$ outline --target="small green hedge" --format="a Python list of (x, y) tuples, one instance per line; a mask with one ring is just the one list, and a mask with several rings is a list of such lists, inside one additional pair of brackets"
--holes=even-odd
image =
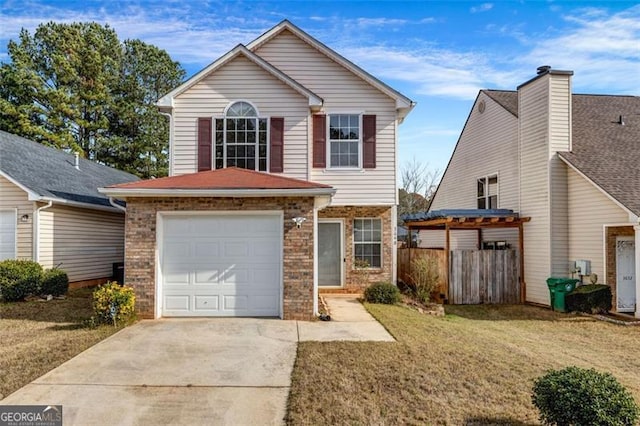
[(364, 300), (370, 303), (387, 304), (394, 304), (400, 302), (400, 293), (398, 288), (394, 284), (383, 282), (373, 284), (364, 290)]
[(612, 294), (611, 289), (608, 285), (594, 284), (579, 286), (572, 292), (567, 294), (565, 300), (567, 311), (572, 312), (599, 313), (605, 313), (611, 310), (612, 306)]
[(69, 280), (66, 272), (60, 269), (49, 269), (43, 273), (41, 281), (40, 294), (47, 295), (60, 296), (67, 293), (69, 286)]
[(635, 425), (640, 414), (638, 406), (630, 392), (623, 387), (614, 376), (608, 373), (602, 373), (592, 369), (584, 369), (573, 366), (558, 370), (553, 370), (536, 380), (534, 384), (532, 398), (533, 405), (540, 411), (540, 419), (544, 424), (553, 425)]
[(26, 297), (37, 293), (40, 286), (40, 282), (43, 271), (40, 264), (34, 261), (9, 259), (0, 262), (0, 294), (3, 300), (8, 302), (23, 301)]

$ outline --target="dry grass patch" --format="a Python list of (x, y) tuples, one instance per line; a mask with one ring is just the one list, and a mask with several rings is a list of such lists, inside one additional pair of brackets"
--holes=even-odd
[(113, 326), (103, 326), (92, 328), (83, 325), (83, 321), (92, 316), (91, 299), (91, 289), (79, 289), (70, 291), (66, 299), (43, 302), (36, 301), (12, 303), (0, 303), (0, 387), (0, 400), (16, 390), (117, 331)]
[(539, 415), (531, 403), (532, 381), (549, 369), (573, 365), (611, 372), (640, 400), (640, 359), (637, 355), (640, 339), (640, 329), (609, 324), (584, 317), (559, 314), (544, 309), (528, 306), (447, 306), (447, 317), (424, 316), (410, 309), (397, 306), (367, 305), (367, 309), (394, 335), (398, 343), (306, 342), (299, 345), (288, 409), (287, 423), (295, 424), (537, 424)]

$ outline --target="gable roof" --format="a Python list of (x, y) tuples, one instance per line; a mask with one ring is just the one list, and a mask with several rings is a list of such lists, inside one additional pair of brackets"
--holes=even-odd
[[(634, 214), (640, 216), (640, 96), (579, 95), (573, 95), (573, 106), (572, 152), (559, 152), (560, 157), (583, 174), (590, 180)], [(620, 115), (624, 124), (620, 124)]]
[[(559, 157), (582, 174), (589, 180), (634, 214), (640, 217), (640, 96), (572, 94), (572, 150), (568, 152), (558, 152)], [(518, 95), (516, 91), (482, 90), (485, 94), (493, 99), (514, 116), (518, 117)], [(619, 124), (621, 115), (625, 124)]]
[(89, 207), (115, 209), (110, 203), (108, 198), (97, 191), (98, 187), (139, 180), (139, 178), (131, 174), (79, 157), (79, 170), (74, 167), (75, 156), (7, 132), (0, 131), (0, 174), (28, 193), (30, 201), (51, 201), (72, 204), (79, 204)]
[(517, 117), (518, 115), (518, 99), (516, 91), (492, 90), (481, 90), (481, 92), (485, 94), (496, 102), (513, 115)]
[(317, 95), (251, 51), (241, 44), (240, 44), (203, 69), (179, 86), (158, 100), (156, 104), (160, 109), (171, 109), (173, 106), (173, 99), (181, 94), (205, 78), (211, 73), (222, 67), (239, 56), (244, 57), (309, 100), (309, 106), (313, 108), (318, 108), (322, 106), (323, 102), (322, 98)]
[(216, 196), (263, 196), (288, 195), (296, 196), (331, 195), (336, 192), (331, 186), (323, 184), (261, 172), (234, 167), (227, 168), (128, 183), (119, 184), (99, 189), (103, 193), (120, 196), (158, 196), (162, 195), (183, 196), (195, 196), (199, 195)]
[(396, 101), (396, 107), (399, 111), (400, 121), (408, 114), (415, 105), (413, 101), (342, 56), (285, 19), (275, 26), (247, 45), (247, 48), (254, 51), (267, 42), (282, 32), (287, 30), (328, 57), (365, 81), (369, 84)]

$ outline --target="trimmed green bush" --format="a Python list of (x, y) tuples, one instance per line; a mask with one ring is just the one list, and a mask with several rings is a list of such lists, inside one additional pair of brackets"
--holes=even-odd
[(0, 294), (3, 300), (8, 302), (12, 302), (24, 300), (28, 296), (38, 293), (42, 271), (41, 265), (34, 261), (9, 259), (0, 262)]
[(589, 284), (591, 285), (578, 286), (573, 292), (569, 293), (565, 296), (565, 300), (567, 311), (572, 312), (601, 313), (605, 313), (611, 310), (612, 306), (612, 294), (611, 289), (608, 285), (596, 284)]
[(53, 268), (55, 269), (49, 269), (44, 272), (41, 279), (40, 293), (46, 295), (60, 296), (67, 293), (69, 286), (69, 278), (64, 270)]
[(572, 366), (559, 370), (553, 370), (536, 380), (533, 389), (532, 401), (534, 405), (540, 412), (540, 419), (544, 424), (555, 425), (634, 425), (639, 418), (639, 409), (630, 392), (625, 389), (611, 374), (599, 372), (593, 369), (584, 369)]
[(398, 288), (393, 284), (385, 282), (379, 282), (372, 285), (365, 289), (364, 294), (364, 300), (370, 303), (387, 304), (394, 304), (400, 302), (400, 293)]
[(97, 317), (99, 322), (112, 324), (123, 323), (129, 323), (135, 319), (135, 296), (133, 288), (128, 286), (122, 286), (116, 282), (108, 282), (103, 285), (98, 287), (93, 293), (93, 310)]

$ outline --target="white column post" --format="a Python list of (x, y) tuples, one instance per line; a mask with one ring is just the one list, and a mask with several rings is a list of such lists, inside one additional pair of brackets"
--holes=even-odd
[(636, 300), (635, 309), (635, 317), (640, 319), (640, 279), (638, 278), (638, 274), (640, 271), (640, 224), (636, 224), (638, 225), (634, 225), (635, 239), (635, 288), (635, 296)]

